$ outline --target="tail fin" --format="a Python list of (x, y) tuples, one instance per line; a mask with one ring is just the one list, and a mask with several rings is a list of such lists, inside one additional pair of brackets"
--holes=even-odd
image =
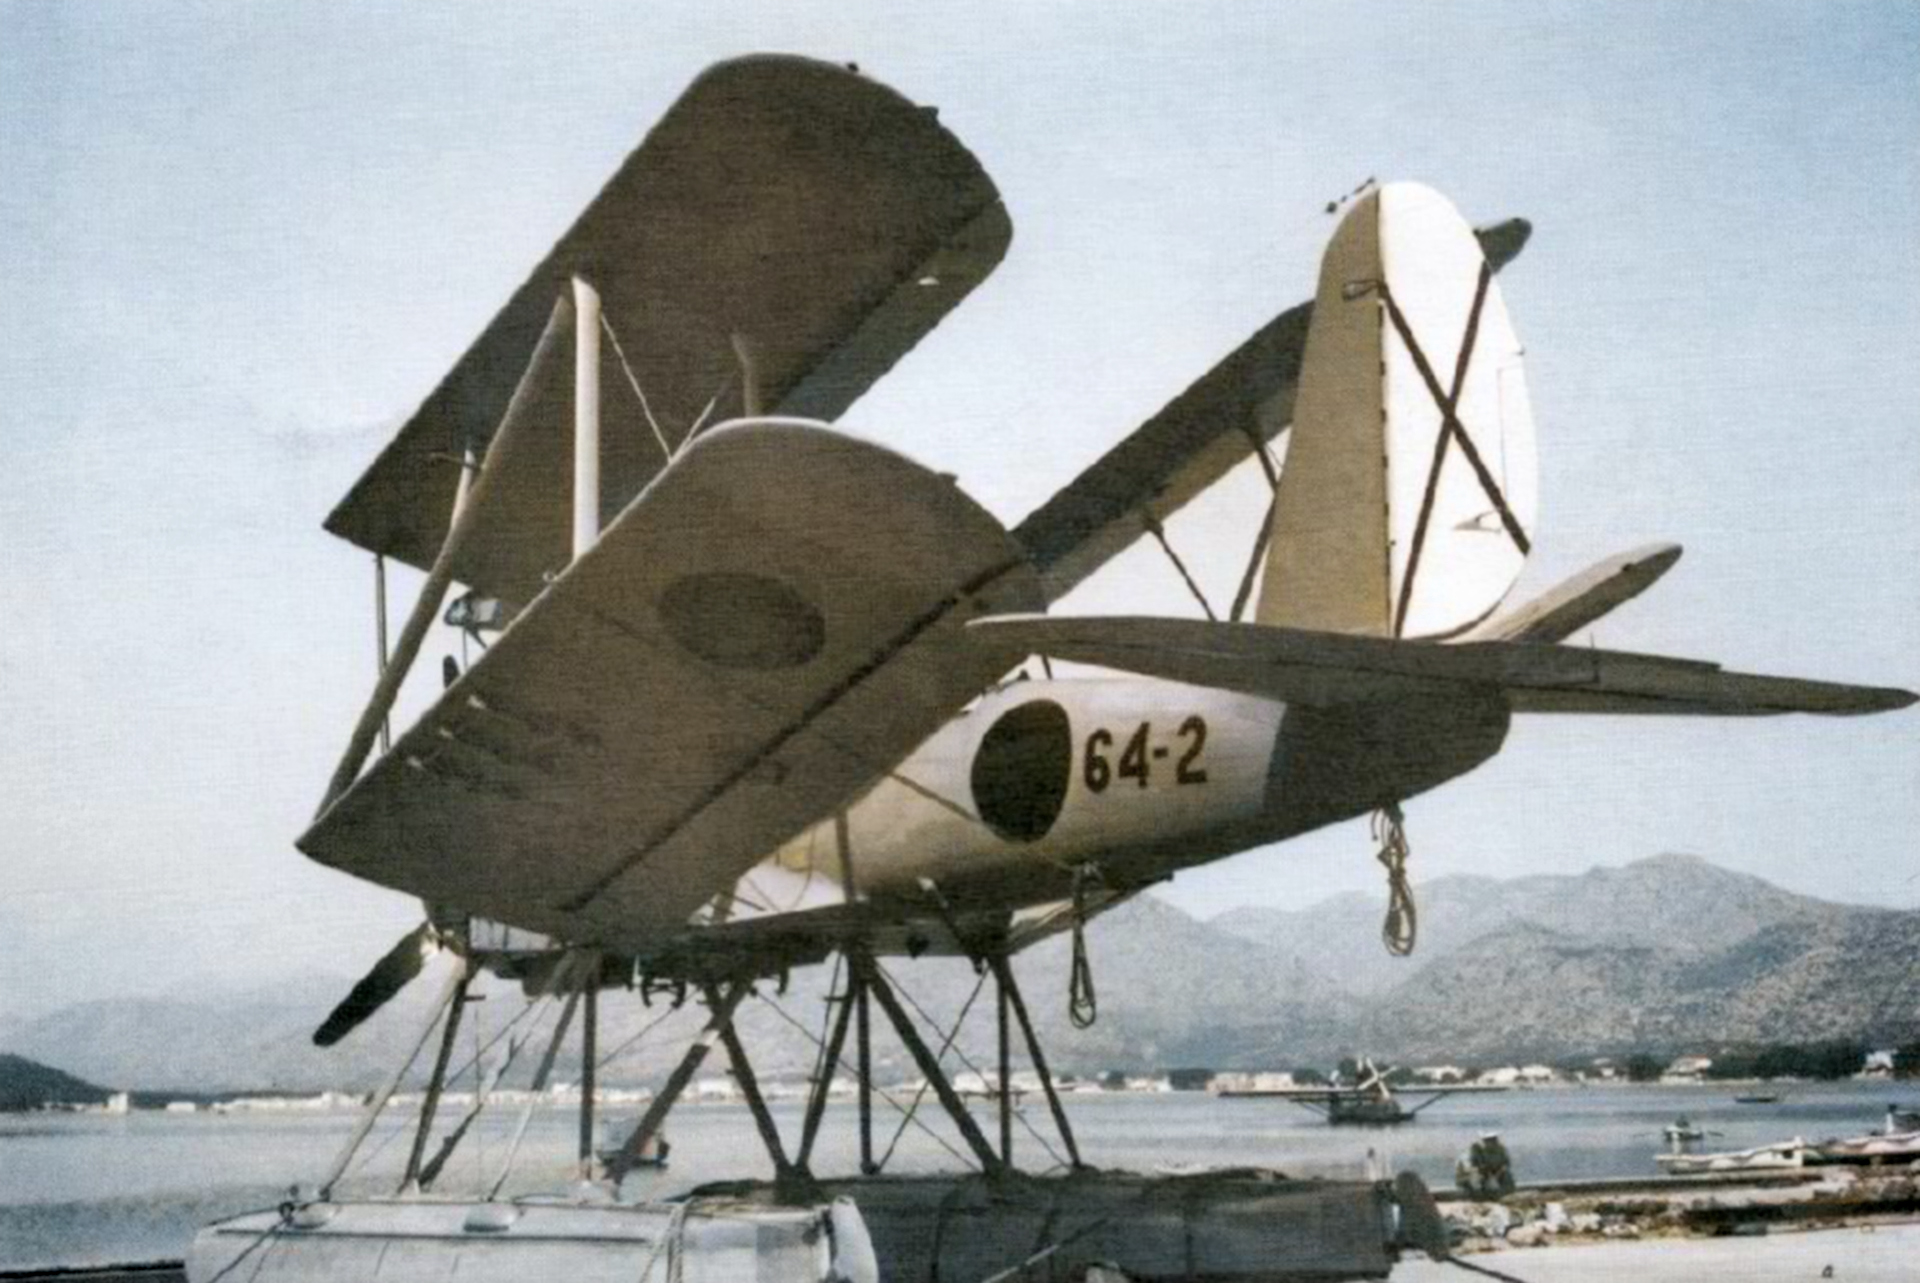
[(1256, 619), (1263, 624), (1377, 636), (1431, 639), (1456, 636), (1487, 618), (1511, 589), (1529, 552), (1537, 496), (1533, 428), (1518, 342), (1481, 244), (1453, 206), (1429, 187), (1400, 182), (1369, 192), (1344, 217), (1324, 256)]

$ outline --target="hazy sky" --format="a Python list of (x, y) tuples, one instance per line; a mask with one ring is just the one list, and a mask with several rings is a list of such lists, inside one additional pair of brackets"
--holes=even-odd
[[(1689, 549), (1666, 583), (1598, 628), (1599, 641), (1770, 671), (1920, 687), (1920, 8), (1912, 4), (1087, 4), (570, 6), (0, 4), (0, 542), (10, 574), (1, 644), (0, 1019), (79, 998), (321, 969), (356, 974), (418, 915), (412, 903), (311, 864), (292, 849), (372, 680), (370, 558), (320, 532), (319, 520), (665, 107), (710, 61), (759, 49), (846, 59), (940, 112), (999, 182), (1017, 230), (1004, 267), (847, 417), (850, 425), (948, 470), (1001, 517), (1015, 521), (1279, 310), (1311, 294), (1330, 199), (1369, 175), (1431, 182), (1478, 222), (1525, 214), (1536, 237), (1503, 281), (1529, 360), (1542, 457), (1542, 515), (1524, 596), (1607, 554), (1663, 537)], [(1415, 874), (1572, 872), (1668, 850), (1692, 851), (1810, 893), (1874, 903), (1920, 904), (1920, 714), (1854, 721), (1525, 720), (1496, 762), (1409, 807)], [(1301, 904), (1378, 878), (1358, 823), (1181, 876), (1169, 898), (1203, 915), (1239, 903)], [(1262, 500), (1244, 476), (1172, 530), (1219, 597), (1229, 594)], [(1074, 609), (1191, 612), (1164, 562), (1128, 556), (1070, 603)]]

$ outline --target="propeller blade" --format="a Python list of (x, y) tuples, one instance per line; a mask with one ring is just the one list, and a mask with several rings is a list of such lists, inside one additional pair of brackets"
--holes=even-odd
[(357, 1027), (405, 987), (423, 968), (430, 949), (432, 926), (425, 922), (405, 936), (378, 961), (330, 1014), (313, 1035), (313, 1042), (320, 1047), (332, 1046)]

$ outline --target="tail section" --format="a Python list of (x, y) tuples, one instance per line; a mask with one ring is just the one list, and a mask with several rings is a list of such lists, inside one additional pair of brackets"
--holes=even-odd
[(1263, 624), (1384, 637), (1443, 638), (1459, 635), (1489, 617), (1511, 588), (1529, 553), (1537, 496), (1533, 425), (1517, 338), (1480, 242), (1449, 201), (1419, 184), (1390, 184), (1357, 200), (1333, 236), (1323, 261), (1256, 619)]
[(1505, 640), (1549, 643), (1560, 642), (1646, 591), (1678, 561), (1683, 550), (1676, 544), (1653, 544), (1603, 560), (1515, 610), (1496, 615), (1467, 634), (1462, 640)]

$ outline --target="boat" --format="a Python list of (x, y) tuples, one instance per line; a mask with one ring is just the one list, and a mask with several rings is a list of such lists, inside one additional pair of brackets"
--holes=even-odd
[(1910, 1164), (1920, 1160), (1920, 1129), (1899, 1132), (1870, 1134), (1852, 1138), (1832, 1139), (1818, 1143), (1808, 1151), (1807, 1163), (1814, 1165), (1886, 1166)]
[(1669, 1175), (1691, 1175), (1721, 1172), (1762, 1171), (1797, 1169), (1806, 1165), (1808, 1148), (1803, 1138), (1796, 1137), (1791, 1140), (1740, 1151), (1692, 1154), (1682, 1153), (1655, 1154), (1655, 1162), (1663, 1173)]
[(1663, 1138), (1671, 1145), (1701, 1140), (1708, 1135), (1707, 1131), (1683, 1117), (1663, 1128)]
[[(647, 1137), (639, 1154), (626, 1163), (627, 1169), (649, 1169), (662, 1170), (667, 1167), (672, 1145), (663, 1132)], [(616, 1163), (632, 1124), (621, 1127), (610, 1120), (601, 1130), (595, 1154), (603, 1169), (612, 1168)]]
[(1771, 1104), (1778, 1103), (1783, 1099), (1783, 1095), (1779, 1093), (1766, 1093), (1762, 1092), (1736, 1095), (1733, 1099), (1736, 1104)]

